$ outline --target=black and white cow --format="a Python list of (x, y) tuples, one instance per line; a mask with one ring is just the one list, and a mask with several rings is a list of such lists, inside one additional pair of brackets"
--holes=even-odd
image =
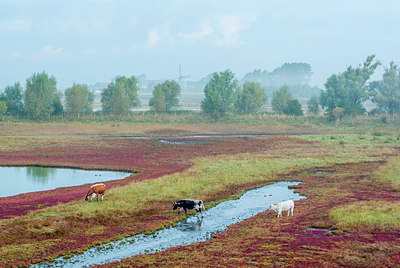
[(196, 216), (199, 211), (203, 217), (202, 210), (206, 210), (205, 209), (203, 201), (199, 200), (186, 199), (182, 199), (173, 203), (173, 210), (175, 210), (178, 208), (180, 208), (178, 212), (178, 216), (180, 214), (181, 210), (184, 210), (186, 215), (187, 215), (187, 210), (196, 210)]

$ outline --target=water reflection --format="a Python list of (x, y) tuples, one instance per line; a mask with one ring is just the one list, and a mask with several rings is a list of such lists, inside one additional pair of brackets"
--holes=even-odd
[(24, 193), (54, 189), (58, 187), (63, 187), (80, 185), (88, 183), (92, 183), (103, 182), (111, 180), (122, 179), (128, 177), (130, 173), (107, 171), (92, 171), (73, 169), (61, 169), (38, 167), (0, 167), (0, 182), (2, 187), (0, 189), (0, 197), (5, 197)]
[(57, 170), (57, 169), (46, 168), (38, 167), (26, 167), (26, 172), (27, 178), (37, 184), (43, 184), (41, 185), (47, 184), (50, 178), (55, 178)]
[(203, 217), (197, 217), (197, 221), (189, 221), (189, 223), (187, 218), (185, 221), (181, 222), (177, 225), (177, 229), (181, 231), (195, 231), (201, 229), (201, 228), (203, 224)]

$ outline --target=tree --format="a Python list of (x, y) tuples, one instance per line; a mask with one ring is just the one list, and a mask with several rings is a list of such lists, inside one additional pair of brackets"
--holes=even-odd
[(2, 116), (6, 113), (7, 109), (7, 105), (5, 101), (0, 101), (0, 118), (2, 121)]
[(372, 101), (378, 106), (379, 110), (383, 112), (387, 112), (390, 114), (400, 114), (400, 70), (398, 66), (391, 62), (389, 68), (385, 68), (385, 71), (383, 75), (383, 79), (380, 81), (375, 81), (370, 84), (370, 92), (372, 96)]
[(56, 84), (56, 80), (53, 75), (50, 77), (44, 72), (40, 73), (34, 73), (31, 77), (27, 79), (26, 84), (26, 89), (24, 95), (24, 106), (26, 114), (31, 118), (37, 120), (49, 118), (53, 114), (57, 113), (62, 112), (62, 107), (59, 93), (57, 93)]
[(303, 113), (301, 105), (297, 99), (292, 99), (288, 101), (288, 105), (286, 109), (284, 109), (283, 113), (287, 115), (303, 116)]
[(259, 82), (263, 87), (267, 89), (266, 95), (270, 97), (274, 91), (278, 90), (285, 85), (289, 86), (290, 90), (294, 97), (300, 98), (309, 98), (315, 94), (319, 94), (320, 89), (316, 86), (312, 87), (309, 84), (312, 74), (312, 70), (311, 66), (307, 63), (284, 63), (283, 65), (275, 69), (271, 72), (265, 71), (267, 70), (256, 69), (252, 72), (248, 73), (243, 77), (242, 81), (248, 81)]
[(254, 82), (246, 81), (244, 84), (242, 89), (238, 89), (237, 95), (236, 108), (239, 113), (254, 114), (259, 111), (262, 106), (266, 103), (267, 99), (265, 94), (265, 90), (258, 82)]
[(277, 91), (273, 92), (273, 96), (271, 102), (273, 110), (281, 114), (292, 115), (303, 115), (303, 111), (302, 110), (301, 105), (298, 100), (293, 98), (292, 94), (289, 92), (289, 88), (286, 85), (282, 87)]
[(54, 109), (52, 114), (55, 115), (60, 115), (64, 113), (64, 108), (61, 101), (62, 95), (62, 93), (60, 92), (56, 92), (56, 93), (53, 105)]
[(165, 112), (170, 111), (172, 107), (175, 107), (179, 105), (179, 101), (178, 97), (181, 90), (179, 84), (173, 81), (166, 80), (164, 83), (156, 85), (152, 93), (153, 95), (149, 102), (149, 106), (153, 107), (154, 110), (158, 112)]
[(88, 114), (93, 112), (92, 106), (94, 99), (94, 94), (90, 91), (89, 91), (87, 86), (74, 83), (72, 87), (65, 90), (66, 104), (66, 109), (67, 113), (78, 117), (83, 114)]
[(319, 101), (318, 97), (314, 96), (310, 98), (307, 103), (308, 109), (309, 112), (315, 114), (313, 115), (317, 115), (319, 112)]
[(130, 79), (124, 76), (117, 76), (115, 80), (108, 84), (107, 88), (103, 91), (101, 100), (102, 104), (103, 112), (107, 114), (111, 114), (123, 116), (129, 113), (130, 109), (141, 104), (138, 95), (138, 84), (137, 80), (133, 75)]
[(201, 101), (201, 108), (204, 114), (208, 115), (215, 119), (219, 119), (227, 115), (229, 112), (234, 110), (234, 106), (236, 95), (238, 89), (238, 85), (237, 81), (234, 77), (234, 74), (229, 70), (225, 70), (227, 71), (217, 73), (216, 71), (210, 80), (206, 85), (204, 89), (205, 98)]
[(24, 109), (22, 99), (22, 89), (19, 82), (17, 82), (12, 86), (7, 86), (4, 91), (0, 96), (0, 100), (5, 102), (7, 107), (7, 112), (11, 114), (12, 115), (21, 115), (24, 113)]
[(349, 66), (345, 72), (331, 75), (325, 84), (326, 91), (322, 91), (320, 97), (320, 103), (323, 108), (327, 107), (326, 110), (331, 116), (335, 107), (340, 107), (344, 109), (344, 113), (352, 115), (361, 114), (365, 112), (365, 109), (362, 104), (368, 97), (366, 83), (380, 63), (379, 61), (373, 62), (375, 55), (370, 55), (363, 64), (355, 68)]
[(284, 112), (288, 107), (289, 104), (288, 104), (290, 100), (294, 99), (289, 91), (289, 90), (288, 86), (284, 85), (278, 90), (273, 92), (271, 103), (273, 110), (278, 113), (284, 113)]

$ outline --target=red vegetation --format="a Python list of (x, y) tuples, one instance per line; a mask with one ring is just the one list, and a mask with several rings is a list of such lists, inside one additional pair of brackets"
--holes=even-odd
[[(108, 189), (144, 180), (151, 179), (181, 171), (187, 168), (192, 164), (188, 161), (194, 156), (207, 155), (212, 153), (225, 151), (222, 143), (214, 143), (198, 145), (175, 145), (161, 144), (157, 141), (151, 140), (121, 139), (102, 139), (95, 144), (82, 142), (81, 146), (67, 147), (50, 147), (21, 151), (3, 152), (0, 156), (0, 165), (7, 166), (34, 166), (78, 168), (82, 169), (111, 170), (133, 172), (140, 172), (140, 174), (134, 174), (125, 179), (106, 182)], [(89, 184), (79, 186), (58, 188), (54, 190), (28, 193), (4, 198), (0, 198), (0, 219), (8, 218), (25, 214), (29, 211), (68, 202), (83, 197), (87, 191)], [(249, 147), (244, 149), (249, 149), (258, 145), (241, 143), (238, 147)]]
[[(255, 151), (265, 146), (264, 141), (255, 139), (221, 138), (215, 138), (211, 142), (194, 145), (170, 144), (162, 144), (155, 140), (119, 139), (99, 139), (95, 142), (86, 142), (85, 140), (78, 146), (51, 147), (19, 151), (2, 152), (0, 156), (0, 166), (31, 166), (64, 167), (94, 170), (112, 170), (130, 172), (141, 172), (121, 180), (113, 180), (106, 183), (108, 189), (140, 181), (159, 177), (181, 171), (191, 166), (190, 159), (200, 156)], [(23, 215), (30, 211), (63, 203), (82, 198), (87, 191), (89, 184), (79, 186), (58, 188), (53, 190), (27, 193), (9, 197), (0, 198), (0, 219)], [(271, 138), (271, 145), (278, 146), (279, 138)], [(199, 140), (206, 141), (210, 139), (185, 139), (189, 140)]]
[[(340, 266), (363, 267), (398, 267), (400, 263), (400, 234), (399, 230), (387, 230), (363, 228), (349, 230), (337, 228), (327, 215), (330, 208), (337, 205), (360, 200), (389, 200), (394, 201), (400, 199), (400, 192), (387, 191), (387, 185), (376, 185), (360, 182), (377, 167), (380, 163), (361, 163), (335, 166), (335, 172), (349, 174), (338, 176), (334, 174), (314, 174), (292, 175), (282, 179), (300, 179), (306, 182), (299, 185), (298, 191), (309, 197), (295, 202), (295, 216), (277, 219), (271, 212), (267, 211), (232, 226), (224, 233), (214, 235), (214, 239), (210, 241), (172, 248), (162, 252), (146, 255), (141, 255), (97, 267), (157, 267), (161, 266), (174, 267), (181, 265), (195, 267), (237, 267), (241, 266), (264, 267), (286, 266), (291, 267), (336, 267)], [(323, 194), (327, 188), (337, 192), (337, 196)]]
[[(307, 195), (307, 199), (296, 202), (294, 216), (277, 219), (274, 215), (264, 212), (230, 227), (228, 231), (215, 235), (213, 240), (169, 249), (163, 252), (146, 255), (142, 255), (105, 265), (107, 267), (139, 266), (144, 267), (162, 266), (227, 267), (248, 266), (263, 267), (278, 266), (305, 267), (325, 266), (392, 267), (400, 264), (399, 230), (376, 228), (369, 228), (350, 230), (338, 228), (327, 214), (333, 206), (361, 200), (399, 200), (400, 193), (391, 190), (387, 184), (372, 183), (365, 179), (382, 163), (359, 163), (332, 167), (336, 174), (313, 174), (299, 173), (282, 176), (281, 180), (300, 180), (304, 181), (296, 190)], [(131, 176), (125, 179), (106, 182), (108, 189), (137, 181), (141, 181), (184, 170), (191, 165), (190, 159), (200, 156), (249, 152), (268, 152), (272, 157), (275, 149), (292, 153), (296, 150), (307, 149), (309, 153), (320, 153), (318, 148), (311, 143), (295, 139), (272, 137), (264, 138), (213, 138), (217, 142), (187, 145), (177, 144), (161, 144), (153, 140), (117, 139), (103, 139), (86, 144), (83, 140), (81, 146), (50, 147), (32, 150), (4, 152), (0, 155), (0, 165), (31, 165), (131, 171), (139, 171), (140, 174)], [(34, 259), (27, 256), (9, 256), (8, 260), (1, 259), (0, 266), (24, 266), (70, 252), (79, 252), (92, 245), (140, 232), (156, 230), (176, 219), (169, 206), (157, 204), (137, 215), (123, 215), (118, 218), (92, 218), (83, 220), (71, 217), (63, 218), (56, 222), (42, 223), (58, 230), (66, 230), (56, 225), (68, 226), (69, 233), (56, 233), (53, 238), (45, 234), (26, 234), (24, 225), (13, 227), (4, 225), (0, 231), (0, 247), (7, 245), (20, 245), (41, 242), (50, 244), (36, 250)], [(88, 189), (88, 185), (82, 185), (20, 195), (0, 199), (0, 217), (5, 218), (14, 218), (36, 209), (63, 203), (82, 198)], [(236, 192), (232, 191), (222, 193), (215, 199), (223, 199)], [(86, 233), (81, 232), (99, 226), (103, 228), (96, 232)], [(238, 188), (248, 189), (256, 185), (247, 184)]]

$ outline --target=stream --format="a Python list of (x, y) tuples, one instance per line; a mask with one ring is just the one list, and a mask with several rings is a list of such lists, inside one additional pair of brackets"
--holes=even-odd
[[(229, 226), (245, 220), (259, 213), (267, 210), (271, 204), (281, 202), (287, 200), (297, 200), (305, 198), (287, 187), (289, 186), (296, 185), (300, 182), (279, 182), (273, 184), (250, 190), (246, 192), (239, 198), (222, 202), (215, 206), (203, 212), (203, 218), (199, 215), (192, 215), (182, 222), (178, 222), (176, 226), (161, 229), (150, 235), (138, 234), (134, 236), (101, 245), (90, 249), (81, 254), (77, 254), (69, 258), (65, 259), (61, 257), (52, 262), (46, 262), (33, 265), (30, 267), (46, 267), (50, 265), (53, 267), (85, 267), (117, 261), (128, 257), (132, 257), (139, 254), (147, 254), (182, 245), (187, 245), (212, 239), (212, 234), (224, 232)], [(286, 211), (281, 214), (286, 217)], [(296, 207), (293, 212), (296, 214)]]

